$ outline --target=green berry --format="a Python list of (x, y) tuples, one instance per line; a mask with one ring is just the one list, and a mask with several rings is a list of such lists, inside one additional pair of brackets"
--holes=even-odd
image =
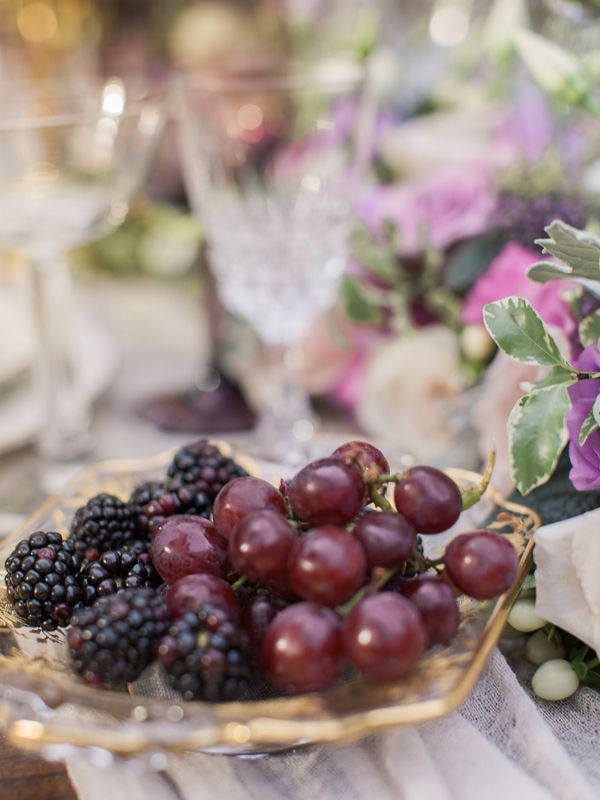
[(540, 666), (532, 677), (532, 687), (535, 694), (540, 698), (551, 701), (563, 700), (571, 696), (578, 689), (579, 681), (569, 662), (563, 659), (551, 659)]
[(539, 666), (552, 659), (561, 659), (565, 657), (566, 651), (562, 642), (556, 635), (550, 640), (543, 630), (537, 630), (528, 640), (525, 647), (525, 657), (534, 665)]
[(538, 616), (535, 611), (535, 602), (530, 599), (517, 600), (512, 608), (508, 617), (508, 623), (515, 629), (522, 632), (530, 632), (538, 630), (546, 625), (546, 620)]

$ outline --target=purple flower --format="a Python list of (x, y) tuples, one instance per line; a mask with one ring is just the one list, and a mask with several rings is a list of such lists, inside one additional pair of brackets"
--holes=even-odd
[(429, 246), (442, 250), (454, 242), (480, 234), (487, 229), (490, 217), (495, 205), (495, 198), (489, 171), (480, 164), (464, 165), (445, 168), (401, 184), (373, 188), (359, 203), (359, 213), (367, 225), (378, 232), (385, 220), (391, 220), (397, 224), (404, 253), (414, 255)]
[[(583, 446), (579, 446), (579, 435), (582, 424), (590, 412), (595, 401), (600, 391), (600, 379), (588, 379), (580, 381), (568, 388), (572, 406), (567, 418), (567, 426), (570, 440), (569, 449), (569, 454), (572, 466), (570, 474), (570, 480), (578, 491), (588, 491), (600, 488), (600, 429), (590, 435)], [(595, 346), (591, 346), (582, 351), (581, 355), (573, 362), (577, 369), (587, 372), (600, 372), (600, 353)]]

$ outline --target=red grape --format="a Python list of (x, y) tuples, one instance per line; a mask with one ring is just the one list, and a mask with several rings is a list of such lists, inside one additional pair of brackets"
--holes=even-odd
[(252, 655), (255, 662), (259, 663), (262, 643), (265, 634), (273, 618), (288, 605), (283, 599), (270, 594), (258, 594), (251, 598), (249, 602), (242, 608), (242, 624), (249, 638)]
[(390, 471), (389, 463), (381, 451), (368, 442), (356, 441), (350, 441), (340, 446), (334, 450), (331, 457), (340, 459), (344, 461), (348, 464), (358, 462), (365, 472), (368, 478), (373, 479), (383, 474), (388, 474)]
[(411, 557), (416, 539), (416, 532), (412, 525), (401, 515), (397, 513), (385, 511), (381, 512), (368, 512), (359, 518), (352, 532), (361, 544), (366, 555), (369, 569), (377, 566), (389, 568), (402, 565)]
[(153, 565), (164, 580), (171, 583), (188, 574), (208, 573), (219, 576), (223, 575), (227, 560), (227, 542), (220, 534), (211, 522), (203, 518), (185, 515), (177, 515), (168, 518), (153, 533), (150, 545), (150, 552)]
[(382, 592), (363, 599), (344, 621), (342, 632), (343, 641), (346, 654), (355, 666), (366, 676), (375, 680), (394, 680), (402, 677), (412, 670), (424, 652), (427, 639), (425, 629), (417, 610), (406, 598), (391, 592)]
[(240, 611), (239, 602), (235, 592), (227, 582), (213, 575), (203, 574), (199, 575), (189, 575), (180, 579), (168, 588), (165, 598), (167, 605), (176, 619), (189, 611), (198, 611), (203, 605), (211, 604), (224, 610), (235, 622), (239, 617)]
[(236, 527), (229, 541), (229, 554), (232, 565), (237, 571), (253, 580), (261, 582), (277, 576), (285, 572), (291, 548), (297, 537), (296, 531), (279, 512), (267, 509), (249, 514)]
[(313, 525), (323, 525), (327, 524), (342, 525), (354, 518), (363, 507), (365, 487), (358, 467), (346, 464), (339, 459), (329, 458), (312, 462), (297, 473), (288, 486), (288, 497), (293, 510), (299, 518)]
[(442, 578), (431, 575), (420, 575), (407, 583), (402, 590), (402, 594), (410, 600), (419, 612), (427, 634), (428, 646), (447, 642), (452, 639), (458, 629), (460, 618), (456, 601), (453, 590)]
[(263, 639), (261, 651), (262, 664), (271, 683), (284, 692), (295, 694), (323, 689), (333, 683), (339, 676), (343, 666), (343, 656), (338, 617), (331, 610), (315, 604), (305, 602), (293, 605), (282, 611), (272, 621)]
[(258, 478), (248, 476), (233, 479), (222, 488), (215, 500), (213, 508), (213, 520), (219, 532), (229, 540), (234, 530), (241, 520), (252, 512), (267, 509), (271, 509), (285, 516), (287, 511), (285, 501), (279, 491), (268, 482)]
[(468, 596), (477, 599), (490, 599), (496, 597), (509, 589), (516, 579), (519, 567), (518, 557), (514, 548), (508, 539), (493, 531), (477, 531), (460, 535), (450, 542), (446, 549), (444, 559), (447, 575), (459, 590)]
[(302, 598), (329, 606), (335, 606), (350, 598), (364, 582), (367, 564), (364, 552), (358, 541), (345, 529), (332, 526), (324, 526), (310, 531), (296, 541), (289, 558), (288, 573), (292, 587)]
[(408, 470), (404, 478), (395, 484), (394, 499), (397, 510), (410, 521), (418, 532), (426, 534), (440, 533), (451, 527), (457, 520), (462, 510), (462, 496), (456, 483), (443, 472), (435, 468), (426, 466), (416, 466)]

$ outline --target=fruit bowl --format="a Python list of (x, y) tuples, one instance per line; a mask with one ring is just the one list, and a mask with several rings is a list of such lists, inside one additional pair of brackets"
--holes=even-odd
[[(14, 746), (41, 752), (49, 758), (63, 758), (78, 754), (91, 757), (138, 758), (159, 769), (164, 765), (164, 754), (192, 750), (231, 754), (265, 753), (311, 743), (340, 741), (355, 738), (392, 726), (417, 724), (445, 715), (457, 707), (471, 692), (500, 636), (512, 604), (531, 565), (534, 532), (541, 523), (535, 511), (507, 501), (490, 485), (481, 503), (462, 514), (459, 524), (445, 534), (433, 537), (428, 554), (434, 555), (456, 534), (481, 525), (504, 532), (515, 547), (520, 559), (519, 577), (511, 590), (493, 601), (460, 600), (462, 622), (457, 635), (450, 644), (431, 649), (408, 677), (394, 683), (376, 684), (355, 678), (326, 691), (295, 697), (282, 697), (258, 690), (252, 701), (219, 703), (185, 702), (163, 684), (152, 666), (124, 693), (93, 688), (78, 680), (69, 669), (64, 633), (39, 633), (21, 625), (2, 588), (0, 598), (0, 726)], [(91, 496), (104, 491), (126, 498), (136, 483), (155, 478), (163, 472), (173, 454), (166, 453), (149, 460), (103, 462), (86, 468), (56, 496), (48, 500), (4, 542), (0, 557), (2, 565), (17, 541), (37, 529), (67, 530), (75, 510)], [(277, 465), (250, 460), (236, 451), (235, 458), (249, 472), (276, 483), (280, 477)], [(451, 477), (463, 487), (478, 483), (482, 476), (466, 470), (447, 470)], [(223, 452), (231, 452), (226, 444), (218, 443)]]

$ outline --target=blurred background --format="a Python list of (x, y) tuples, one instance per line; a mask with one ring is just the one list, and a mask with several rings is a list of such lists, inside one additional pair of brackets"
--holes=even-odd
[[(47, 127), (66, 125), (57, 105), (21, 112), (40, 87), (71, 87), (91, 98), (90, 81), (101, 88), (104, 129), (121, 120), (130, 85), (143, 86), (144, 96), (160, 97), (161, 117), (152, 148), (121, 210), (87, 237), (67, 237), (68, 274), (76, 286), (67, 312), (65, 287), (32, 277), (30, 263), (50, 260), (29, 246), (39, 218), (27, 217), (27, 247), (0, 224), (0, 466), (8, 486), (15, 463), (37, 464), (30, 448), (42, 442), (56, 410), (40, 403), (40, 392), (60, 394), (40, 372), (39, 326), (63, 339), (46, 358), (58, 363), (79, 402), (66, 410), (86, 432), (70, 450), (45, 439), (46, 459), (145, 455), (197, 434), (224, 435), (253, 447), (257, 421), (267, 415), (290, 427), (292, 446), (339, 432), (360, 432), (421, 461), (475, 467), (496, 438), (503, 456), (505, 418), (531, 368), (507, 366), (482, 326), (482, 305), (507, 294), (525, 293), (543, 313), (561, 315), (565, 298), (525, 280), (525, 267), (537, 258), (534, 242), (556, 216), (583, 227), (596, 209), (600, 177), (597, 121), (583, 110), (563, 72), (519, 34), (531, 31), (585, 58), (597, 74), (600, 26), (595, 4), (556, 0), (439, 0), (427, 2), (343, 0), (0, 0), (0, 123), (16, 144), (0, 148), (0, 207), (15, 211), (13, 162), (37, 118)], [(272, 153), (275, 139), (279, 162), (308, 185), (319, 171), (302, 160), (315, 150), (331, 172), (349, 137), (360, 156), (360, 176), (353, 174), (342, 243), (329, 242), (313, 220), (297, 251), (261, 252), (261, 265), (243, 259), (271, 229), (254, 222), (243, 242), (234, 212), (217, 232), (209, 208), (218, 206), (215, 185), (201, 184), (202, 174), (222, 156), (215, 142), (186, 158), (181, 136), (187, 102), (179, 88), (207, 78), (253, 81), (252, 96), (236, 106), (236, 122), (245, 144), (263, 148), (250, 164), (273, 181)], [(308, 86), (317, 64), (327, 85), (351, 65), (363, 74), (360, 99), (319, 108), (317, 126), (291, 138), (266, 124), (274, 104), (270, 77), (284, 75), (293, 61)], [(314, 286), (323, 288), (332, 256), (344, 261), (324, 301), (317, 294), (297, 337), (271, 336), (261, 328), (263, 294), (279, 312), (278, 331)], [(195, 105), (192, 137), (203, 143), (219, 109)], [(121, 178), (143, 146), (134, 141), (114, 173)], [(305, 249), (312, 230), (327, 252), (322, 258)], [(32, 191), (30, 162), (19, 175), (20, 190)], [(278, 82), (284, 110), (297, 86)], [(219, 251), (221, 239), (234, 238), (239, 234), (238, 250)], [(304, 282), (291, 299), (282, 293), (301, 273)], [(310, 138), (323, 129), (345, 131), (342, 137)], [(296, 381), (310, 397), (310, 407), (301, 406)], [(60, 212), (69, 216), (80, 206), (79, 198)], [(540, 85), (537, 57), (549, 85)], [(310, 272), (303, 264), (312, 258), (319, 263)], [(20, 102), (18, 118), (7, 97)]]

